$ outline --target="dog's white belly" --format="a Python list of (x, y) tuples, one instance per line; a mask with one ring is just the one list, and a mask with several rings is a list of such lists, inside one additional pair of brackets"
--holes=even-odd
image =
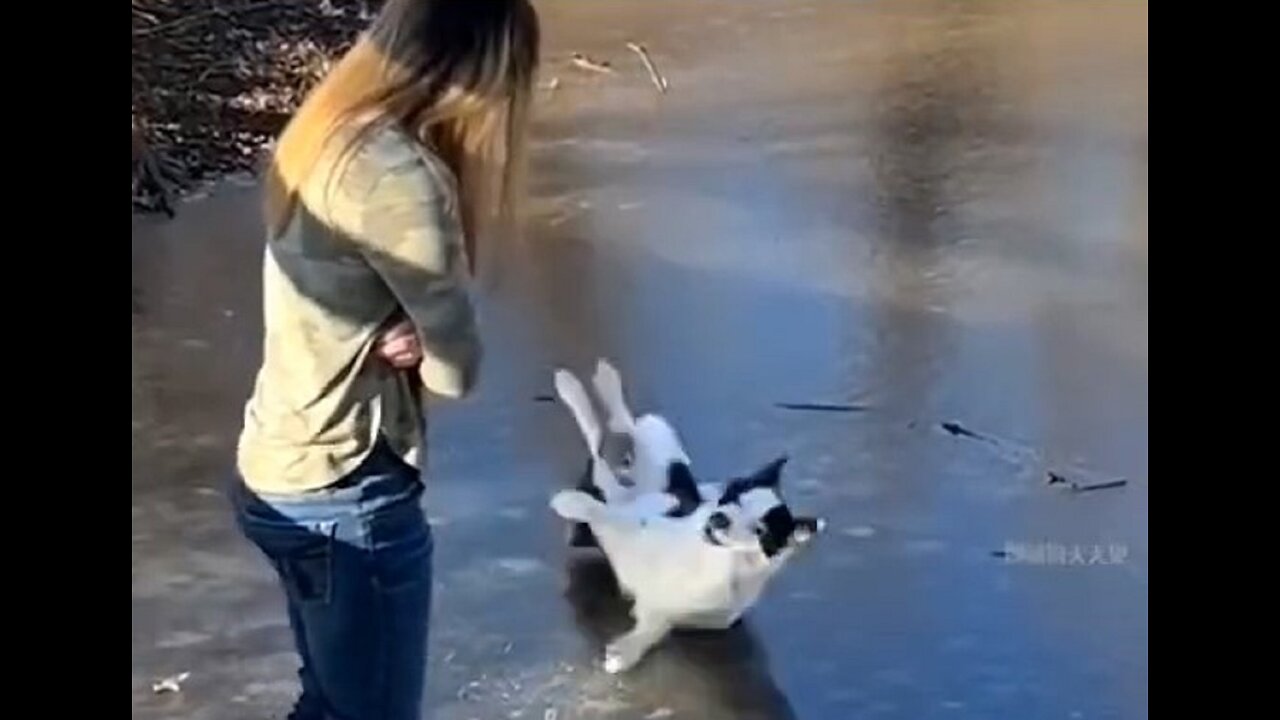
[(707, 545), (700, 537), (663, 531), (649, 533), (593, 525), (592, 529), (614, 571), (621, 589), (647, 612), (660, 613), (675, 626), (704, 629), (725, 629), (732, 625), (755, 602), (763, 585), (762, 578), (756, 578), (748, 571), (744, 577), (744, 561), (740, 554)]
[(726, 629), (734, 624), (758, 599), (768, 578), (763, 567), (756, 568), (740, 554), (731, 554), (730, 560), (720, 572), (715, 575), (714, 586), (706, 588), (706, 593), (677, 618), (676, 624), (685, 627), (705, 629)]

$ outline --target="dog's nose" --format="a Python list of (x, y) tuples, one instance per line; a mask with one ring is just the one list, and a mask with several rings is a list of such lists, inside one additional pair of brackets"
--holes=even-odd
[(708, 520), (708, 524), (712, 529), (722, 531), (728, 529), (731, 523), (727, 515), (718, 511), (711, 514)]

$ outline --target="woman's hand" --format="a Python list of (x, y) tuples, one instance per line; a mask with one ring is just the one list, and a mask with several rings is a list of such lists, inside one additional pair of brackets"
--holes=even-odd
[(375, 343), (374, 354), (385, 362), (397, 369), (407, 369), (415, 367), (422, 361), (423, 353), (415, 327), (408, 319), (396, 323), (381, 333)]

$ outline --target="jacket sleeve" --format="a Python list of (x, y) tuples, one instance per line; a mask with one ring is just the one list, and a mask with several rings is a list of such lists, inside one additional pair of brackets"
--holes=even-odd
[(470, 393), (476, 382), (482, 355), (475, 310), (467, 288), (465, 249), (452, 178), (430, 164), (418, 151), (402, 148), (386, 151), (372, 148), (368, 156), (353, 159), (356, 181), (344, 184), (341, 216), (345, 218), (346, 231), (368, 263), (379, 274), (417, 330), (424, 354), (419, 373), (425, 388), (438, 395), (456, 399)]

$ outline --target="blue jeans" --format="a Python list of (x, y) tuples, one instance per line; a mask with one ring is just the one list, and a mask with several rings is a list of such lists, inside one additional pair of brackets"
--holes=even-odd
[(287, 601), (289, 618), (301, 664), (302, 693), (289, 717), (298, 720), (420, 720), (424, 688), (431, 595), (432, 536), (420, 503), (423, 487), (417, 472), (380, 441), (364, 463), (335, 486), (296, 496), (258, 495), (238, 481), (233, 494), (238, 523), (245, 536), (263, 552), (281, 580)]

